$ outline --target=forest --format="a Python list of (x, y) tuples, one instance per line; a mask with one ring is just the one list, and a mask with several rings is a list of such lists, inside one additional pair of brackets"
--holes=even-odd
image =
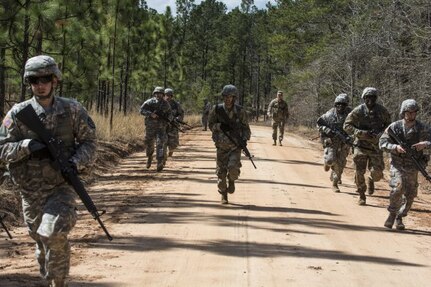
[(257, 9), (253, 0), (245, 0), (235, 9), (229, 11), (223, 1), (205, 0), (198, 4), (193, 0), (176, 0), (176, 14), (168, 7), (163, 15), (148, 7), (146, 2), (141, 0), (1, 0), (0, 5), (0, 106), (1, 117), (13, 104), (30, 97), (22, 78), (24, 65), (28, 57), (46, 53), (56, 59), (64, 76), (56, 94), (78, 99), (89, 109), (110, 118), (111, 123), (115, 112), (136, 113), (144, 100), (150, 97), (154, 86), (172, 87), (187, 113), (199, 113), (204, 99), (208, 98), (213, 104), (219, 101), (222, 87), (228, 83), (236, 85), (239, 90), (238, 101), (254, 116), (261, 114), (278, 89), (283, 90), (291, 111), (290, 124), (313, 126), (317, 117), (331, 107), (335, 96), (343, 92), (349, 95), (354, 106), (360, 103), (361, 90), (370, 85), (380, 90), (380, 100), (396, 119), (400, 104), (404, 99), (415, 98), (421, 106), (420, 116), (424, 122), (430, 122), (431, 62), (431, 2), (427, 0), (331, 0), (280, 0), (273, 4), (268, 3), (265, 9)]

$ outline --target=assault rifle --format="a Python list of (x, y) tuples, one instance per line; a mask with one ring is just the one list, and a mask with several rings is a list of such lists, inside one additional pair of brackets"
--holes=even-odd
[(417, 168), (420, 172), (425, 178), (427, 180), (431, 183), (431, 177), (427, 172), (425, 168), (419, 161), (415, 156), (414, 153), (413, 149), (401, 140), (391, 128), (388, 128), (387, 131), (388, 131), (388, 135), (399, 145), (406, 151), (406, 154), (410, 157)]
[(188, 129), (192, 129), (192, 126), (191, 126), (185, 122), (176, 118), (175, 117), (174, 121), (188, 128)]
[(3, 228), (6, 232), (9, 238), (12, 239), (13, 239), (13, 238), (10, 233), (3, 221), (3, 220), (6, 216), (5, 214), (4, 216), (0, 216), (0, 223)]
[(182, 124), (189, 126), (186, 123), (179, 120), (173, 119), (172, 120), (170, 119), (161, 112), (160, 108), (163, 100), (160, 100), (160, 101), (156, 109), (152, 110), (152, 112), (156, 114), (159, 118), (165, 121), (175, 128), (179, 131), (183, 133), (185, 133), (184, 129), (179, 125)]
[(221, 128), (222, 131), (225, 136), (235, 145), (243, 150), (245, 156), (248, 157), (255, 169), (257, 169), (256, 165), (254, 164), (253, 157), (247, 147), (247, 145), (246, 140), (243, 139), (239, 133), (239, 127), (234, 123), (230, 120), (224, 109), (218, 106), (216, 108), (217, 115), (218, 114), (221, 116), (223, 120), (223, 124), (227, 126), (227, 128)]
[(351, 137), (348, 136), (343, 133), (336, 128), (326, 122), (323, 118), (319, 118), (317, 122), (318, 125), (320, 125), (324, 126), (328, 128), (344, 143), (348, 145), (366, 150), (372, 151), (376, 151), (374, 149), (362, 146), (354, 143)]
[(87, 209), (91, 214), (95, 220), (96, 219), (110, 241), (113, 239), (107, 230), (100, 218), (105, 212), (104, 210), (100, 212), (97, 209), (95, 205), (78, 176), (71, 167), (72, 164), (68, 161), (69, 159), (65, 156), (64, 149), (64, 143), (60, 140), (55, 138), (50, 131), (46, 129), (31, 105), (29, 104), (15, 115), (16, 117), (30, 129), (38, 135), (38, 136), (47, 147), (50, 155), (53, 161), (53, 166), (60, 171), (67, 182), (69, 182), (76, 192)]

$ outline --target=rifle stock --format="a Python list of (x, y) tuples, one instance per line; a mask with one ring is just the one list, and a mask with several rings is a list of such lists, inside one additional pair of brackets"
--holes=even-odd
[(46, 145), (53, 160), (55, 168), (60, 171), (65, 179), (74, 189), (87, 209), (93, 217), (99, 224), (110, 241), (113, 239), (107, 230), (100, 218), (106, 211), (99, 212), (87, 192), (84, 186), (76, 173), (67, 171), (70, 164), (68, 160), (63, 151), (64, 149), (64, 145), (62, 141), (55, 138), (50, 131), (45, 128), (32, 106), (29, 104), (15, 115), (15, 116), (31, 130), (36, 133), (45, 145)]
[(388, 135), (399, 145), (405, 150), (407, 155), (410, 157), (417, 168), (427, 181), (431, 182), (431, 177), (427, 172), (425, 168), (418, 160), (414, 155), (413, 150), (397, 136), (395, 132), (390, 128), (387, 129)]

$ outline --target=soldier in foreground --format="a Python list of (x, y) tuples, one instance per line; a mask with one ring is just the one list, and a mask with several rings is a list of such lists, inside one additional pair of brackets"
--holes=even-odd
[(204, 105), (202, 111), (202, 116), (201, 120), (202, 124), (202, 129), (203, 131), (207, 131), (208, 121), (209, 114), (211, 109), (211, 105), (208, 101), (208, 99), (204, 99)]
[(274, 147), (277, 143), (277, 128), (280, 135), (278, 135), (279, 145), (282, 146), (282, 142), (284, 135), (284, 131), (285, 123), (289, 116), (288, 105), (283, 99), (283, 94), (282, 90), (277, 92), (277, 97), (271, 101), (268, 107), (267, 113), (268, 117), (272, 117), (272, 127), (273, 131), (272, 136), (274, 142), (273, 143)]
[(225, 85), (222, 91), (223, 103), (214, 106), (209, 115), (209, 127), (212, 132), (212, 138), (217, 149), (217, 154), (216, 159), (217, 165), (216, 172), (218, 179), (217, 183), (218, 191), (221, 195), (221, 204), (228, 204), (228, 193), (232, 194), (235, 190), (235, 180), (237, 180), (240, 174), (241, 162), (241, 148), (238, 141), (246, 141), (250, 139), (251, 133), (245, 110), (241, 106), (234, 104), (238, 93), (237, 88), (232, 85)]
[[(165, 162), (168, 156), (172, 156), (174, 151), (179, 145), (179, 127), (172, 124), (168, 124), (167, 129), (167, 148), (165, 148)], [(174, 99), (174, 94), (172, 88), (168, 88), (164, 90), (165, 95), (165, 99), (169, 104), (171, 108), (173, 118), (174, 122), (176, 120), (183, 121), (184, 116), (184, 112), (179, 102)], [(169, 152), (167, 153), (168, 148)]]
[(154, 145), (156, 144), (157, 171), (159, 172), (163, 170), (164, 166), (164, 161), (167, 138), (166, 130), (169, 122), (172, 118), (171, 108), (167, 101), (164, 100), (164, 89), (161, 87), (156, 87), (152, 93), (153, 97), (144, 102), (140, 109), (140, 113), (145, 116), (145, 138), (144, 140), (146, 148), (147, 162), (146, 166), (148, 170), (152, 164), (154, 149)]
[(374, 182), (378, 181), (383, 178), (384, 163), (383, 158), (383, 153), (378, 146), (380, 137), (384, 130), (390, 123), (390, 115), (386, 108), (376, 102), (378, 93), (376, 89), (372, 87), (368, 87), (363, 90), (362, 97), (364, 103), (353, 109), (348, 115), (344, 123), (344, 129), (347, 133), (355, 138), (355, 145), (353, 155), (353, 160), (355, 167), (355, 181), (360, 198), (358, 202), (359, 205), (366, 205), (366, 197), (365, 193), (367, 189), (364, 176), (368, 166), (371, 175), (368, 178), (368, 192), (371, 196), (374, 192)]
[(48, 56), (38, 56), (28, 59), (25, 65), (24, 80), (30, 85), (33, 96), (31, 99), (15, 105), (6, 115), (0, 130), (0, 160), (6, 163), (11, 176), (14, 183), (19, 186), (22, 199), (24, 219), (27, 225), (30, 236), (36, 241), (36, 256), (40, 266), (40, 274), (49, 282), (50, 286), (67, 286), (66, 280), (69, 272), (70, 260), (70, 248), (67, 236), (77, 221), (76, 206), (76, 194), (72, 187), (67, 183), (60, 170), (54, 168), (51, 164), (51, 158), (46, 146), (29, 128), (16, 118), (17, 113), (30, 104), (35, 110), (47, 130), (52, 131), (56, 139), (62, 140), (66, 148), (64, 151), (69, 159), (68, 170), (62, 172), (78, 172), (89, 166), (94, 159), (96, 148), (96, 129), (94, 123), (84, 108), (74, 100), (55, 96), (54, 91), (62, 77), (61, 73), (54, 59)]
[(391, 154), (391, 164), (390, 169), (391, 179), (389, 184), (391, 188), (389, 208), (388, 206), (389, 215), (384, 224), (385, 227), (391, 228), (396, 220), (396, 230), (404, 230), (405, 226), (401, 219), (407, 215), (417, 194), (418, 180), (418, 170), (422, 169), (429, 180), (429, 176), (426, 173), (425, 168), (429, 159), (423, 155), (423, 149), (431, 147), (431, 137), (429, 127), (416, 120), (416, 115), (419, 110), (419, 107), (416, 101), (412, 99), (404, 100), (401, 106), (400, 113), (401, 120), (396, 121), (389, 125), (381, 137), (379, 143), (380, 149)]
[(341, 180), (342, 174), (347, 161), (347, 157), (349, 153), (350, 145), (344, 141), (342, 137), (347, 138), (347, 134), (344, 134), (343, 125), (348, 113), (350, 113), (351, 109), (348, 105), (349, 101), (347, 94), (340, 94), (335, 98), (334, 107), (321, 116), (317, 122), (324, 149), (324, 164), (325, 172), (332, 168), (330, 179), (332, 182), (332, 188), (334, 192), (340, 192), (338, 185)]

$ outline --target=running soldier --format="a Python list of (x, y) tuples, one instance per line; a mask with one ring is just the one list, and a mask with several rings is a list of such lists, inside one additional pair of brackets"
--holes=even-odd
[(279, 130), (279, 134), (278, 138), (280, 147), (282, 146), (282, 142), (284, 134), (285, 123), (289, 116), (288, 105), (283, 99), (283, 94), (282, 90), (277, 92), (277, 97), (271, 101), (268, 107), (267, 113), (268, 117), (272, 117), (272, 127), (273, 131), (272, 136), (274, 142), (273, 143), (274, 147), (277, 143), (277, 129)]
[[(418, 180), (418, 168), (412, 158), (408, 154), (406, 149), (410, 149), (411, 154), (424, 169), (428, 162), (428, 158), (424, 155), (423, 150), (431, 147), (431, 137), (429, 127), (416, 120), (416, 115), (419, 110), (419, 107), (416, 101), (412, 99), (404, 100), (401, 106), (400, 113), (401, 120), (396, 121), (389, 125), (380, 139), (379, 143), (380, 149), (391, 154), (391, 164), (390, 169), (391, 179), (389, 184), (391, 188), (389, 208), (388, 206), (389, 215), (383, 226), (391, 229), (396, 219), (396, 230), (404, 230), (405, 226), (401, 220), (407, 215), (417, 194)], [(390, 134), (395, 134), (406, 146), (402, 147)]]
[(163, 170), (164, 166), (164, 160), (167, 138), (166, 130), (168, 124), (172, 119), (172, 115), (170, 106), (167, 101), (164, 100), (164, 89), (161, 87), (156, 87), (152, 93), (153, 97), (144, 102), (140, 109), (140, 113), (145, 116), (145, 138), (144, 140), (146, 148), (147, 161), (146, 168), (150, 168), (152, 163), (154, 150), (154, 145), (156, 144), (157, 171), (159, 172)]
[(209, 114), (211, 109), (211, 105), (208, 100), (209, 99), (204, 99), (204, 105), (202, 111), (202, 118), (201, 120), (203, 129), (201, 130), (206, 131), (207, 131), (208, 121)]
[(241, 162), (241, 148), (238, 147), (238, 141), (232, 134), (237, 134), (245, 141), (249, 140), (251, 133), (246, 113), (244, 109), (235, 103), (238, 92), (236, 87), (232, 85), (225, 85), (222, 91), (223, 103), (214, 106), (210, 112), (209, 117), (209, 127), (212, 132), (212, 138), (217, 149), (217, 154), (216, 159), (217, 165), (216, 172), (218, 179), (218, 191), (221, 195), (221, 204), (228, 204), (228, 193), (232, 194), (235, 190), (235, 180), (237, 180), (240, 174)]
[(347, 94), (340, 94), (335, 98), (334, 107), (321, 116), (317, 122), (324, 149), (324, 164), (325, 172), (332, 168), (330, 179), (332, 182), (332, 190), (335, 192), (340, 192), (338, 185), (341, 181), (342, 174), (347, 161), (347, 157), (350, 149), (350, 145), (344, 141), (341, 137), (348, 139), (348, 135), (344, 133), (343, 125), (348, 113), (350, 113), (351, 109), (348, 105), (349, 101)]
[[(167, 156), (171, 157), (174, 151), (179, 145), (179, 129), (171, 124), (168, 124), (167, 129), (167, 148), (165, 148), (165, 160), (166, 162)], [(174, 95), (173, 91), (170, 87), (164, 90), (165, 95), (165, 99), (169, 104), (171, 108), (173, 118), (174, 122), (176, 120), (183, 121), (184, 116), (184, 112), (179, 102), (173, 99)], [(169, 150), (168, 155), (167, 152), (168, 148)]]
[(46, 129), (52, 132), (56, 138), (64, 143), (66, 155), (69, 159), (68, 172), (77, 172), (89, 167), (95, 158), (96, 146), (96, 130), (95, 125), (85, 109), (77, 101), (55, 96), (55, 88), (63, 77), (53, 57), (42, 55), (28, 59), (25, 65), (24, 80), (29, 84), (33, 95), (31, 99), (15, 105), (7, 114), (0, 129), (0, 160), (6, 163), (14, 184), (19, 186), (22, 199), (24, 219), (31, 237), (36, 243), (36, 255), (42, 277), (48, 281), (50, 286), (67, 286), (67, 277), (69, 273), (70, 261), (70, 247), (67, 236), (77, 221), (76, 206), (76, 194), (72, 186), (66, 182), (60, 171), (53, 167), (47, 147), (30, 129), (17, 119), (16, 114), (24, 108), (31, 105), (42, 121)]
[(384, 164), (383, 157), (383, 153), (378, 146), (380, 137), (384, 130), (390, 123), (390, 115), (386, 108), (376, 102), (378, 93), (377, 89), (372, 87), (368, 87), (363, 90), (362, 97), (365, 103), (358, 106), (349, 113), (344, 124), (344, 129), (347, 133), (355, 138), (355, 145), (353, 153), (353, 160), (355, 167), (355, 181), (360, 198), (358, 202), (359, 205), (366, 205), (366, 197), (365, 193), (367, 189), (364, 176), (368, 166), (371, 175), (368, 178), (368, 194), (371, 195), (374, 193), (374, 182), (381, 180), (383, 177)]

